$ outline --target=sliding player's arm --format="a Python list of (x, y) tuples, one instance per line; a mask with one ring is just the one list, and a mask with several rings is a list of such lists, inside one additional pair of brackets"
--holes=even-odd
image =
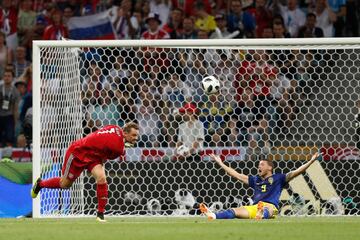
[(286, 176), (286, 182), (288, 182), (292, 180), (292, 179), (305, 172), (307, 168), (309, 168), (313, 162), (317, 160), (317, 158), (322, 154), (320, 153), (315, 153), (309, 161), (297, 169), (288, 173)]
[(246, 175), (239, 173), (235, 170), (233, 168), (229, 167), (224, 164), (219, 156), (212, 154), (209, 155), (216, 161), (216, 163), (224, 169), (228, 175), (229, 175), (244, 183), (248, 185), (249, 183), (249, 177)]

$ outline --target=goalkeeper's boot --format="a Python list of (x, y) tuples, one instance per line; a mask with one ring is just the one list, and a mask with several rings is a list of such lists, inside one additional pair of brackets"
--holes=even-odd
[(31, 190), (31, 196), (32, 198), (36, 198), (41, 189), (40, 185), (41, 179), (42, 178), (38, 178), (35, 182)]
[(98, 212), (97, 211), (97, 215), (96, 220), (99, 222), (107, 222), (104, 217), (104, 213)]
[(214, 213), (208, 209), (209, 208), (205, 205), (207, 204), (201, 203), (200, 202), (199, 208), (201, 212), (202, 213), (206, 215), (208, 219), (208, 220), (212, 220), (216, 219), (216, 217), (215, 213)]
[(257, 211), (255, 219), (258, 220), (263, 219), (264, 205), (265, 204), (261, 201), (259, 201), (257, 205)]

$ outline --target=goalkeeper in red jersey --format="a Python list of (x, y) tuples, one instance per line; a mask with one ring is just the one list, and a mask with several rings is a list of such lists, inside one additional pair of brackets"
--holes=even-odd
[(97, 186), (96, 190), (98, 202), (97, 221), (105, 221), (104, 216), (105, 207), (107, 203), (108, 193), (108, 189), (103, 162), (107, 160), (112, 160), (125, 155), (125, 142), (132, 145), (135, 144), (138, 139), (139, 131), (138, 125), (134, 123), (127, 123), (123, 129), (115, 125), (108, 125), (92, 133), (81, 139), (74, 141), (67, 150), (65, 156), (62, 168), (62, 177), (57, 177), (44, 180), (38, 178), (31, 191), (32, 198), (36, 198), (42, 188), (50, 188), (67, 189), (71, 187), (73, 183), (86, 168), (96, 180)]

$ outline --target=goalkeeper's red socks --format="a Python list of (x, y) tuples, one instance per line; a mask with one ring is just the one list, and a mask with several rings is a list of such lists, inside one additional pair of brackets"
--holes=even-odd
[(39, 184), (40, 187), (43, 188), (60, 188), (60, 182), (61, 178), (59, 177), (54, 177), (56, 178), (52, 178), (45, 180), (41, 180)]
[(96, 188), (98, 203), (98, 212), (100, 213), (104, 213), (105, 211), (105, 207), (107, 203), (108, 197), (108, 188), (107, 183), (103, 184), (97, 184), (97, 190)]

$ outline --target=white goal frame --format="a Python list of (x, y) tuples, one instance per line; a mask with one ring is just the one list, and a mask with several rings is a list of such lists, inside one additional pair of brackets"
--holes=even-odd
[[(40, 77), (40, 48), (43, 47), (164, 47), (183, 48), (190, 47), (211, 49), (212, 48), (240, 48), (245, 50), (250, 49), (297, 49), (317, 49), (326, 45), (326, 48), (331, 49), (331, 45), (337, 46), (341, 45), (343, 49), (360, 49), (360, 38), (319, 38), (305, 39), (295, 38), (293, 39), (225, 39), (203, 40), (84, 40), (74, 40), (64, 41), (60, 40), (54, 41), (33, 41), (33, 176), (32, 178), (34, 183), (41, 172), (40, 157), (41, 159), (40, 148), (41, 114), (40, 102), (41, 96), (40, 88), (41, 84)], [(33, 217), (38, 218), (42, 217), (40, 213), (40, 199), (38, 198), (33, 200)]]

